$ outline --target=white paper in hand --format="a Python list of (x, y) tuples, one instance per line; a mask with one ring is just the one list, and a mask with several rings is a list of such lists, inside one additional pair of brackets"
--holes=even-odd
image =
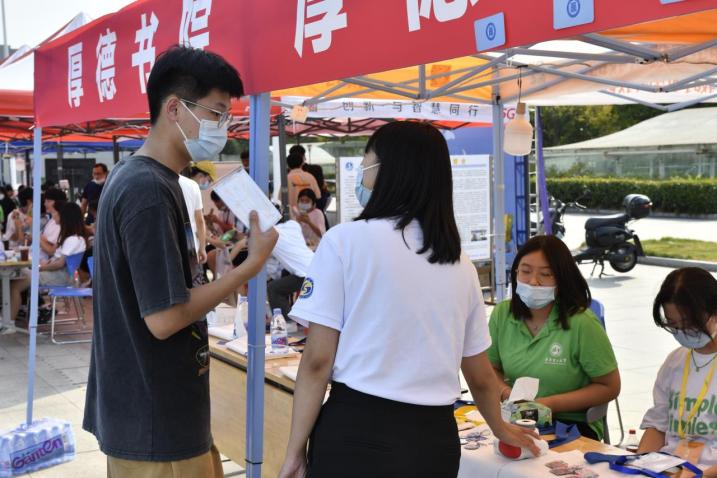
[(214, 189), (221, 199), (240, 221), (248, 227), (250, 224), (249, 215), (252, 210), (256, 211), (259, 217), (260, 230), (265, 231), (272, 227), (280, 220), (281, 214), (242, 167), (223, 178), (215, 185)]

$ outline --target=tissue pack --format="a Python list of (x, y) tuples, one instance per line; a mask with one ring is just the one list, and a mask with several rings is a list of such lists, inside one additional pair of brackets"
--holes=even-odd
[(552, 413), (551, 409), (534, 401), (520, 400), (515, 402), (509, 401), (504, 402), (501, 407), (503, 421), (514, 422), (521, 419), (527, 419), (534, 420), (539, 428), (552, 425)]

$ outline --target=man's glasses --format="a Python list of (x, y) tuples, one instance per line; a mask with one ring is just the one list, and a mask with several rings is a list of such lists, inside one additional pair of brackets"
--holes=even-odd
[(234, 118), (229, 110), (222, 112), (198, 103), (190, 101), (191, 100), (181, 99), (182, 102), (203, 108), (214, 113), (217, 117), (218, 127), (221, 128), (225, 125), (229, 123)]

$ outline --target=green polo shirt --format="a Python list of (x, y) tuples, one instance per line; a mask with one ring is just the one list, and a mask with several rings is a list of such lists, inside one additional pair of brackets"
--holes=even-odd
[[(588, 309), (569, 318), (570, 329), (564, 331), (558, 319), (557, 307), (554, 307), (545, 325), (534, 338), (524, 321), (516, 319), (510, 311), (510, 300), (501, 303), (494, 308), (489, 323), (492, 345), (488, 351), (488, 356), (491, 362), (502, 369), (508, 384), (512, 385), (519, 377), (534, 377), (540, 380), (538, 397), (545, 397), (577, 390), (589, 384), (592, 378), (605, 376), (618, 368), (613, 350), (606, 333), (596, 316)], [(586, 422), (585, 412), (555, 413), (554, 419)], [(594, 422), (589, 425), (603, 438), (603, 422)]]

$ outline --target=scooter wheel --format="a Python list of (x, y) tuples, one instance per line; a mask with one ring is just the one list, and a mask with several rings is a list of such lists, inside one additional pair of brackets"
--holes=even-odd
[(609, 263), (614, 270), (620, 273), (626, 273), (632, 270), (637, 264), (637, 252), (634, 245), (627, 243), (616, 246), (610, 250), (608, 257), (609, 257)]

